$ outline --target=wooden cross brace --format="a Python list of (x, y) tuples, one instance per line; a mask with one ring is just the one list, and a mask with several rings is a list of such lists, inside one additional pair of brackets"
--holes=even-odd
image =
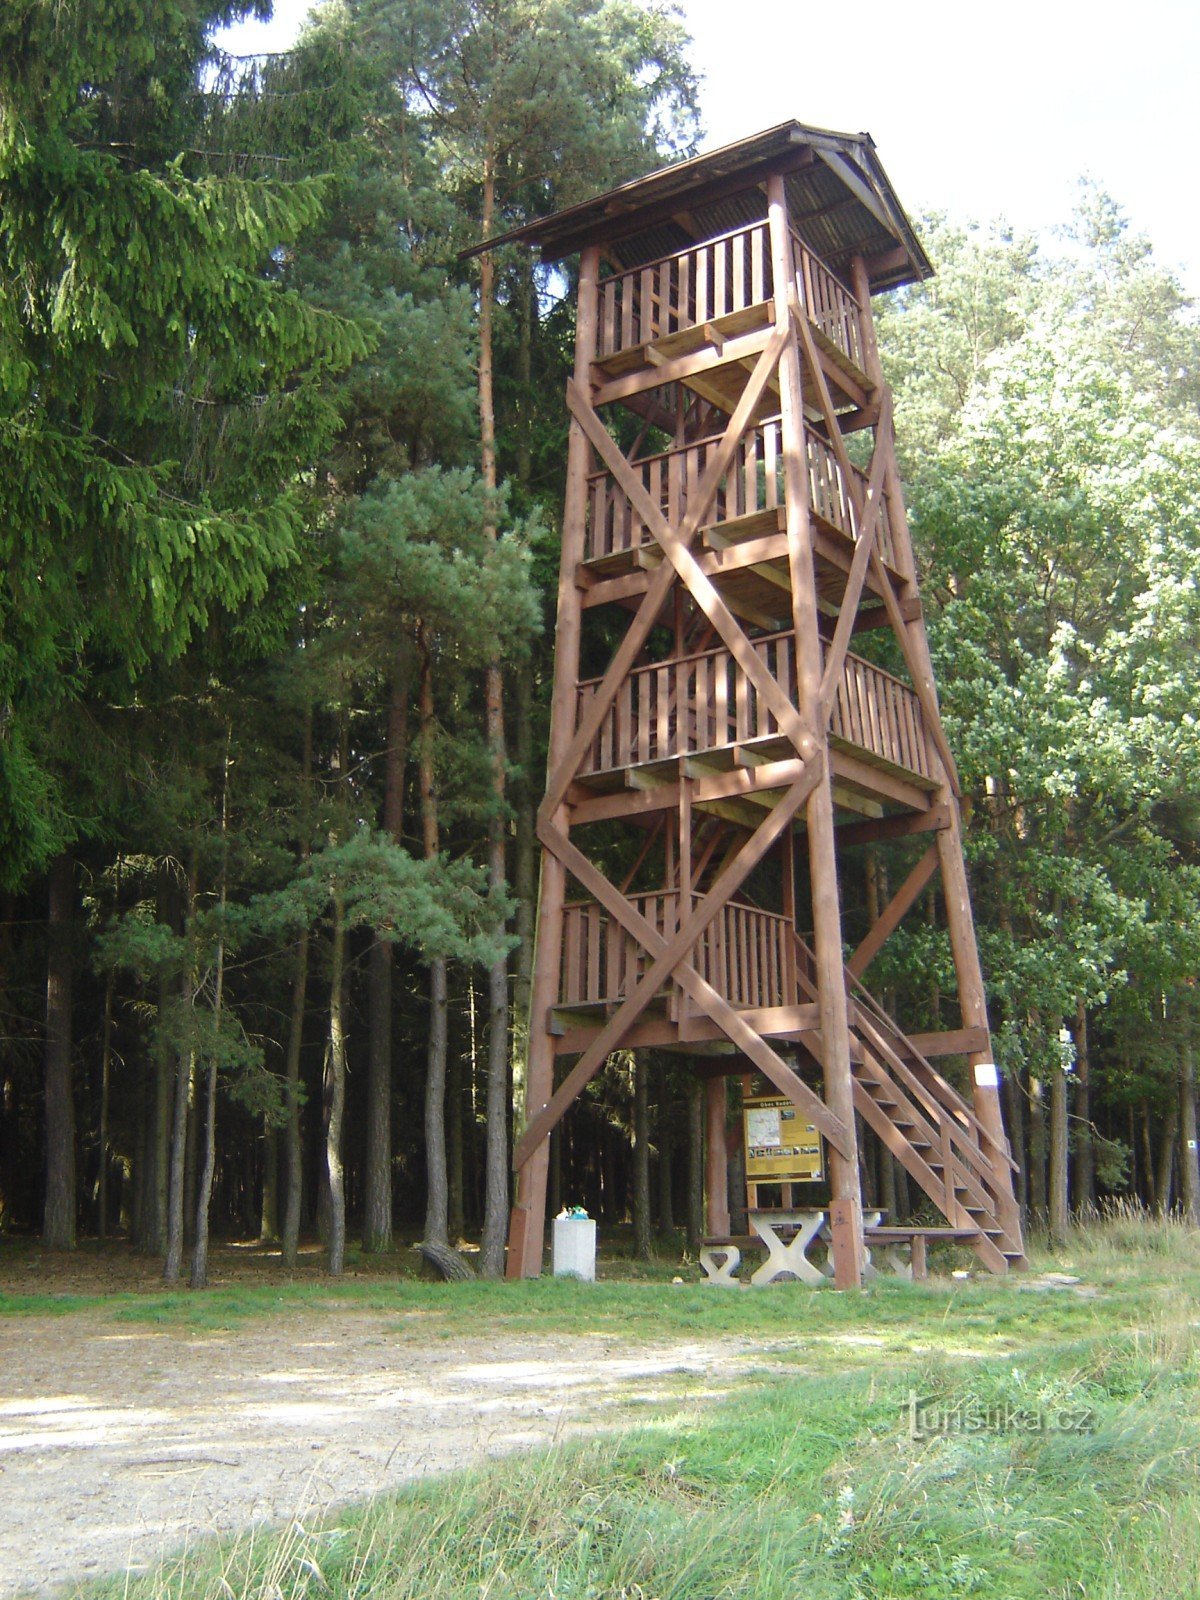
[(651, 956), (650, 967), (576, 1063), (548, 1102), (533, 1115), (514, 1150), (514, 1167), (520, 1169), (539, 1146), (669, 978), (673, 978), (697, 1005), (782, 1093), (787, 1094), (841, 1154), (852, 1148), (848, 1129), (826, 1105), (691, 965), (689, 957), (700, 937), (784, 830), (827, 772), (823, 756), (818, 754), (804, 766), (799, 776), (742, 847), (688, 917), (681, 912), (680, 926), (669, 940), (657, 931), (573, 843), (563, 828), (552, 822), (539, 825), (541, 841)]

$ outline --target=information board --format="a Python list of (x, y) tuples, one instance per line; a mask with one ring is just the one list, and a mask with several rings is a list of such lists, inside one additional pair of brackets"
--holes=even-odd
[(822, 1143), (815, 1126), (804, 1119), (790, 1100), (781, 1095), (746, 1098), (743, 1113), (747, 1182), (818, 1182), (824, 1178)]

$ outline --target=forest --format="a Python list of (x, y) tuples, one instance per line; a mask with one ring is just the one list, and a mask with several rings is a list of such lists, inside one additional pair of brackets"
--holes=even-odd
[[(277, 1241), (284, 1271), (319, 1236), (329, 1269), (411, 1239), (477, 1243), (483, 1275), (503, 1272), (511, 1142), (520, 1125), (538, 863), (534, 826), (545, 762), (573, 325), (572, 279), (515, 245), (463, 260), (472, 245), (698, 149), (697, 85), (681, 21), (657, 0), (328, 0), (288, 54), (234, 59), (214, 45), (216, 28), (257, 8), (241, 0), (8, 0), (0, 25), (0, 1229), (70, 1250), (83, 1238), (122, 1239), (203, 1285), (210, 1237)], [(1200, 330), (1184, 292), (1101, 185), (1087, 182), (1055, 241), (934, 213), (916, 219), (936, 275), (875, 304), (942, 705), (966, 797), (966, 846), (1006, 1115), (1026, 1216), (1058, 1235), (1115, 1198), (1200, 1221), (1195, 1072), (1200, 946)], [(675, 1056), (618, 1053), (554, 1139), (550, 1205), (580, 1201), (608, 1228), (631, 1223), (634, 1252), (696, 1244), (700, 1231), (700, 1090)], [(944, 913), (933, 893), (879, 956), (878, 981), (890, 1010), (915, 992), (951, 1028), (954, 979)], [(861, 877), (840, 884), (848, 924), (867, 928), (919, 851), (903, 838), (866, 852)], [(884, 1149), (868, 1139), (866, 1191), (902, 1216), (917, 1199)]]

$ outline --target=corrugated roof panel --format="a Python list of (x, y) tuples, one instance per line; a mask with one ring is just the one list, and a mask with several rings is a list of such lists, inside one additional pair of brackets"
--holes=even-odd
[[(684, 250), (694, 239), (673, 217), (688, 211), (702, 237), (713, 237), (763, 217), (766, 203), (760, 186), (769, 172), (783, 172), (789, 209), (804, 242), (840, 276), (846, 277), (850, 258), (857, 253), (880, 264), (872, 273), (872, 288), (890, 287), (927, 276), (933, 271), (876, 155), (869, 135), (837, 134), (791, 121), (719, 150), (675, 164), (503, 236), (464, 254), (519, 240), (540, 244), (544, 260), (552, 261), (574, 253), (586, 243), (599, 243), (609, 257), (630, 268)], [(746, 188), (736, 188), (744, 175)]]

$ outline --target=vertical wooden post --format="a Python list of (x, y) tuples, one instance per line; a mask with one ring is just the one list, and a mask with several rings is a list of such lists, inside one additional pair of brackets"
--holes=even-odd
[[(584, 557), (587, 508), (587, 477), (592, 453), (581, 427), (572, 419), (569, 435), (563, 543), (557, 610), (553, 706), (547, 769), (553, 771), (564, 757), (573, 735), (580, 646), (581, 606), (576, 574)], [(543, 1108), (553, 1092), (554, 1052), (546, 1015), (558, 997), (566, 874), (562, 863), (551, 852), (543, 851), (535, 943), (534, 975), (531, 989), (526, 1097), (526, 1121)], [(549, 1144), (543, 1140), (519, 1171), (510, 1223), (506, 1274), (510, 1279), (540, 1275), (544, 1246)], [(599, 248), (591, 245), (582, 251), (575, 353), (575, 381), (586, 389), (595, 350), (599, 263)], [(556, 820), (565, 831), (569, 824), (565, 806)]]
[[(937, 800), (945, 805), (950, 824), (937, 832), (936, 841), (963, 1027), (981, 1029), (990, 1034), (983, 977), (979, 959), (963, 851), (960, 806), (943, 770)], [(970, 1054), (973, 1108), (977, 1119), (1004, 1151), (1009, 1149), (1004, 1127), (998, 1079), (990, 1042)], [(895, 460), (893, 439), (876, 441), (887, 453), (886, 490), (892, 515), (892, 532), (898, 568), (910, 587), (915, 586), (916, 566)], [(851, 283), (860, 305), (867, 375), (878, 392), (884, 383), (873, 323), (868, 275), (861, 255), (851, 262)], [(906, 625), (914, 653), (936, 699), (936, 687), (924, 621), (920, 615)], [(998, 1205), (1000, 1220), (1012, 1240), (1020, 1239), (1020, 1213), (1008, 1173), (1004, 1173)], [(941, 770), (935, 748), (930, 753)]]
[[(859, 1169), (850, 1062), (850, 1041), (836, 866), (831, 774), (827, 771), (806, 803), (819, 1009), (826, 1103), (847, 1128), (852, 1147), (845, 1156), (829, 1147), (831, 1192), (830, 1222), (836, 1283), (839, 1288), (860, 1287), (864, 1263)], [(790, 323), (788, 300), (794, 274), (783, 177), (775, 173), (767, 181), (771, 245), (778, 319), (790, 329), (780, 362), (781, 420), (786, 493), (786, 519), (795, 639), (798, 707), (810, 730), (826, 745), (819, 710), (823, 663), (818, 626), (817, 592), (808, 497), (802, 376), (796, 334)]]
[(730, 1223), (726, 1134), (727, 1102), (726, 1080), (720, 1076), (712, 1076), (705, 1081), (705, 1138), (706, 1160), (705, 1183), (707, 1230), (710, 1236), (722, 1237), (729, 1235)]

